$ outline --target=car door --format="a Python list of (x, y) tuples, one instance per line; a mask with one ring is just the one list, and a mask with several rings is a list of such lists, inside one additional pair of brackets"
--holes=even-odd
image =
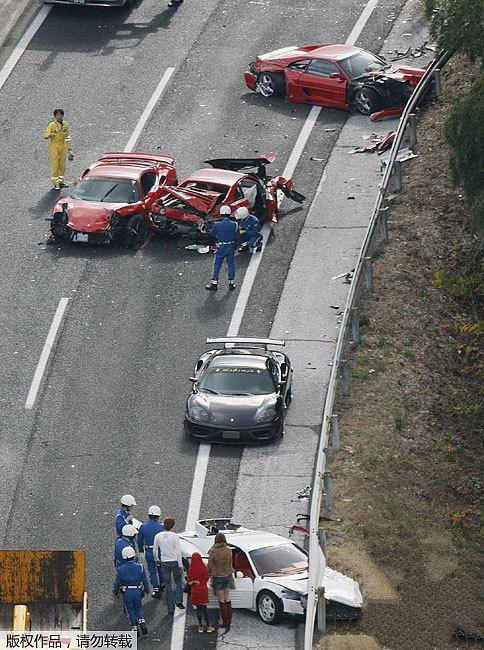
[[(253, 609), (255, 596), (254, 589), (254, 580), (250, 577), (247, 576), (240, 570), (235, 573), (235, 582), (236, 586), (235, 590), (231, 590), (230, 596), (233, 608), (240, 608)], [(244, 559), (248, 566), (252, 566), (246, 554), (238, 548), (234, 547), (232, 549), (233, 555), (235, 558), (235, 555), (244, 556)], [(255, 574), (253, 568), (252, 570), (255, 577)]]
[[(318, 58), (311, 60), (305, 70), (300, 76), (297, 82), (300, 90), (310, 103), (340, 108), (346, 108), (346, 87), (347, 83), (341, 71), (333, 61)], [(339, 75), (332, 78), (331, 75)]]

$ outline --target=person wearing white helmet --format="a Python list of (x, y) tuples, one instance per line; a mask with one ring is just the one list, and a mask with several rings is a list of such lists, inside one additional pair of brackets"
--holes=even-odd
[[(125, 524), (122, 529), (122, 537), (117, 539), (116, 539), (114, 547), (114, 564), (116, 568), (118, 568), (123, 565), (125, 561), (122, 554), (125, 548), (132, 547), (135, 551), (135, 546), (136, 528), (131, 524)], [(136, 557), (136, 562), (138, 559)]]
[(216, 221), (210, 231), (210, 235), (215, 239), (216, 248), (212, 278), (210, 283), (206, 285), (206, 290), (215, 291), (218, 289), (218, 279), (221, 267), (224, 260), (226, 261), (228, 272), (228, 286), (229, 290), (235, 290), (235, 249), (238, 239), (238, 228), (236, 223), (230, 219), (231, 214), (231, 210), (229, 206), (222, 206), (220, 209), (220, 220)]
[(259, 253), (262, 249), (263, 238), (261, 232), (261, 225), (259, 219), (254, 215), (250, 213), (247, 207), (239, 207), (236, 211), (235, 216), (238, 222), (239, 230), (239, 241), (241, 244), (239, 247), (239, 251), (247, 251), (251, 249)]
[(118, 538), (122, 537), (122, 529), (124, 525), (130, 523), (133, 519), (133, 515), (130, 511), (132, 507), (137, 505), (137, 504), (133, 496), (129, 494), (126, 494), (121, 497), (120, 502), (121, 507), (117, 510), (116, 515), (115, 522), (116, 530)]
[(113, 592), (116, 597), (121, 592), (123, 597), (124, 605), (130, 620), (132, 626), (132, 630), (137, 632), (137, 635), (146, 635), (148, 632), (142, 607), (142, 599), (145, 594), (149, 592), (149, 585), (143, 565), (137, 561), (136, 555), (134, 550), (130, 545), (122, 550), (122, 558), (126, 563), (118, 568), (117, 575), (113, 587)]
[(148, 520), (140, 526), (137, 538), (140, 553), (144, 552), (149, 574), (150, 581), (153, 588), (152, 598), (161, 599), (164, 586), (163, 578), (161, 570), (161, 566), (156, 564), (153, 555), (153, 549), (154, 539), (156, 535), (164, 530), (164, 526), (159, 520), (161, 516), (161, 510), (157, 505), (153, 505), (148, 510)]

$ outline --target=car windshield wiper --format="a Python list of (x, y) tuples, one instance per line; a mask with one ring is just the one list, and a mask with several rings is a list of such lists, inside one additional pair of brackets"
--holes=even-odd
[(253, 394), (245, 392), (240, 392), (242, 393), (230, 393), (231, 396), (250, 396)]
[(116, 183), (113, 187), (109, 189), (107, 193), (100, 199), (100, 202), (103, 202), (105, 198), (119, 186), (119, 183)]
[(208, 388), (202, 387), (199, 386), (199, 390), (200, 390), (211, 393), (211, 394), (220, 395), (220, 393), (214, 390)]

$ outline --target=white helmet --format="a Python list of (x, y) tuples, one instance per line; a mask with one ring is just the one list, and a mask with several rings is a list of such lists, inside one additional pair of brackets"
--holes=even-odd
[(246, 219), (249, 215), (249, 210), (245, 207), (241, 207), (237, 209), (235, 213), (235, 217), (237, 220), (241, 220)]
[(124, 505), (129, 507), (134, 506), (138, 505), (137, 504), (133, 496), (129, 494), (127, 494), (122, 496), (120, 501), (121, 505)]
[(132, 546), (128, 546), (122, 549), (122, 559), (127, 560), (134, 558), (136, 554), (134, 549)]
[(156, 516), (160, 517), (161, 515), (161, 510), (158, 506), (154, 505), (150, 507), (148, 511), (148, 515), (152, 516)]
[(231, 215), (232, 211), (230, 207), (227, 205), (223, 205), (220, 209), (220, 215)]
[(131, 524), (127, 524), (122, 527), (121, 533), (122, 532), (122, 537), (135, 537), (137, 532), (135, 527)]

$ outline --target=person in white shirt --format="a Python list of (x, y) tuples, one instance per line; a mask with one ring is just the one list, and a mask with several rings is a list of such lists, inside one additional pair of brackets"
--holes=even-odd
[[(169, 614), (173, 615), (175, 610), (175, 606), (181, 609), (185, 609), (183, 602), (182, 569), (183, 568), (180, 543), (180, 539), (178, 535), (172, 531), (175, 523), (174, 519), (170, 518), (165, 518), (163, 524), (165, 529), (155, 536), (153, 544), (153, 554), (155, 561), (161, 568), (165, 586), (166, 601)], [(172, 576), (175, 582), (175, 593), (173, 596)]]

